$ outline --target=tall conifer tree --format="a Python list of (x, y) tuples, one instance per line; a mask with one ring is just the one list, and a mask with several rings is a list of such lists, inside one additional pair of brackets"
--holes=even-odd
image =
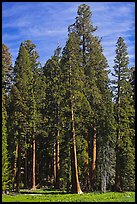
[(81, 51), (79, 46), (80, 42), (80, 40), (78, 36), (75, 32), (70, 32), (69, 35), (68, 40), (65, 47), (63, 52), (62, 63), (62, 71), (64, 75), (64, 79), (65, 85), (64, 83), (65, 91), (66, 103), (67, 101), (66, 107), (69, 107), (65, 110), (69, 113), (66, 116), (70, 118), (66, 119), (70, 122), (69, 126), (70, 136), (70, 149), (71, 155), (70, 153), (71, 159), (71, 175), (72, 181), (71, 179), (72, 185), (72, 193), (81, 193), (80, 182), (79, 183), (78, 172), (77, 154), (76, 149), (77, 144), (76, 128), (76, 124), (78, 124), (78, 110), (81, 106), (81, 103), (83, 99), (83, 104), (87, 105), (87, 101), (83, 93), (83, 80), (84, 74), (82, 69), (81, 68)]
[[(88, 121), (86, 118), (85, 123), (89, 126), (87, 127), (88, 135), (88, 142), (89, 146), (88, 148), (89, 162), (89, 166), (90, 184), (89, 188), (93, 190), (97, 188), (96, 182), (97, 160), (97, 155), (103, 159), (104, 156), (98, 154), (100, 148), (101, 152), (101, 145), (103, 149), (103, 144), (100, 143), (102, 135), (107, 139), (112, 137), (113, 125), (113, 114), (112, 109), (108, 111), (107, 109), (108, 105), (108, 99), (110, 104), (111, 108), (112, 106), (111, 95), (108, 85), (109, 84), (108, 75), (108, 71), (106, 70), (108, 67), (107, 60), (103, 54), (103, 50), (101, 44), (101, 40), (97, 37), (93, 35), (97, 28), (94, 28), (91, 22), (92, 13), (89, 6), (85, 4), (83, 4), (78, 7), (76, 21), (71, 27), (70, 25), (70, 30), (75, 31), (80, 38), (80, 46), (82, 53), (82, 68), (85, 74), (84, 81), (84, 88), (83, 90), (86, 97), (89, 102), (91, 115), (89, 116)], [(100, 125), (102, 124), (101, 119), (106, 121), (105, 115), (110, 111), (111, 116), (111, 122), (105, 122), (103, 127)], [(110, 131), (105, 133), (101, 132), (105, 129), (109, 129), (110, 127)], [(101, 165), (100, 161), (98, 159), (98, 166)], [(100, 81), (104, 81), (101, 84)], [(104, 108), (104, 113), (102, 112)], [(104, 139), (101, 141), (105, 141)], [(105, 178), (106, 181), (106, 175)], [(98, 144), (98, 149), (97, 147)]]
[(21, 167), (24, 163), (25, 153), (25, 142), (26, 138), (31, 141), (34, 136), (35, 128), (35, 104), (33, 88), (33, 73), (31, 67), (31, 62), (27, 51), (23, 45), (24, 44), (21, 44), (18, 57), (17, 58), (14, 69), (15, 77), (15, 84), (13, 85), (12, 92), (12, 99), (11, 103), (13, 111), (13, 122), (15, 142), (17, 147), (17, 156), (16, 176), (15, 180), (16, 186), (16, 191), (20, 191), (21, 173)]
[(115, 185), (115, 189), (116, 191), (134, 189), (135, 169), (135, 156), (134, 147), (132, 141), (134, 141), (135, 136), (134, 125), (134, 104), (132, 94), (132, 87), (130, 81), (130, 70), (128, 67), (129, 60), (127, 50), (127, 48), (123, 38), (119, 36), (116, 46), (116, 56), (114, 62), (115, 62), (114, 69), (114, 73), (113, 75), (115, 78), (114, 82), (113, 80), (115, 90), (114, 94), (115, 104), (115, 117), (117, 126), (116, 131), (116, 170)]
[(44, 73), (46, 77), (47, 87), (46, 86), (47, 104), (47, 110), (48, 124), (49, 130), (52, 134), (53, 136), (52, 141), (54, 146), (53, 150), (54, 152), (53, 156), (54, 176), (55, 184), (55, 188), (59, 188), (59, 184), (60, 158), (60, 142), (61, 122), (61, 105), (62, 101), (61, 90), (62, 83), (61, 78), (60, 56), (61, 52), (61, 48), (58, 46), (54, 53), (54, 54), (51, 59), (48, 60), (43, 69), (44, 69)]
[(10, 168), (8, 148), (7, 137), (7, 116), (5, 106), (5, 94), (3, 89), (2, 91), (2, 189), (3, 193), (6, 193), (10, 188)]
[(2, 189), (3, 193), (5, 193), (10, 189), (11, 179), (12, 179), (11, 177), (10, 158), (8, 142), (8, 134), (7, 125), (8, 117), (7, 113), (8, 103), (8, 94), (11, 87), (11, 81), (10, 74), (12, 69), (11, 56), (11, 55), (8, 48), (5, 44), (2, 44)]

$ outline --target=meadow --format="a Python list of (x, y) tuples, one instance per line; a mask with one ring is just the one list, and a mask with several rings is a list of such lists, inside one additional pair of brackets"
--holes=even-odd
[(119, 192), (121, 193), (115, 192), (108, 192), (104, 193), (96, 192), (79, 194), (69, 194), (64, 191), (58, 191), (40, 190), (32, 191), (26, 190), (22, 190), (20, 193), (16, 194), (17, 193), (12, 193), (8, 195), (2, 195), (2, 202), (135, 202), (135, 192)]

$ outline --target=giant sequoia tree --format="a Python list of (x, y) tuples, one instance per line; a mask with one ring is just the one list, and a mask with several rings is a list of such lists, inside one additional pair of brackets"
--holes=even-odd
[(134, 128), (134, 104), (132, 94), (132, 88), (130, 80), (130, 70), (128, 67), (129, 60), (128, 57), (127, 48), (125, 44), (124, 40), (121, 36), (119, 38), (116, 45), (116, 56), (114, 61), (115, 63), (114, 70), (114, 74), (113, 74), (115, 78), (114, 83), (115, 90), (114, 94), (115, 98), (115, 117), (117, 126), (116, 131), (117, 136), (116, 140), (116, 167), (115, 188), (117, 190), (125, 190), (134, 189), (135, 170), (134, 167), (135, 158), (134, 145), (134, 139), (135, 135)]
[[(87, 161), (89, 168), (89, 172), (87, 173), (90, 177), (90, 183), (88, 180), (88, 176), (86, 176), (87, 182), (87, 186), (85, 186), (86, 189), (90, 189), (94, 190), (98, 188), (105, 192), (106, 187), (107, 173), (108, 169), (106, 169), (108, 163), (105, 161), (110, 159), (108, 154), (110, 145), (113, 135), (112, 136), (113, 128), (113, 110), (111, 96), (111, 92), (109, 88), (109, 83), (107, 67), (108, 68), (107, 60), (103, 54), (103, 49), (101, 45), (101, 40), (97, 37), (93, 35), (97, 28), (94, 28), (91, 22), (92, 11), (90, 11), (90, 7), (85, 4), (79, 6), (75, 23), (69, 27), (70, 32), (74, 32), (80, 37), (80, 42), (79, 46), (81, 50), (82, 54), (81, 68), (84, 72), (84, 76), (83, 80), (84, 82), (84, 86), (83, 91), (89, 104), (88, 111), (89, 109), (90, 113), (85, 119), (85, 131), (86, 139), (88, 143), (88, 161)], [(98, 176), (101, 168), (101, 177), (99, 177), (97, 182), (97, 163), (98, 165)], [(104, 141), (108, 141), (108, 148), (107, 153), (102, 149), (106, 149), (107, 143)], [(107, 119), (108, 112), (110, 116), (108, 120)], [(99, 182), (99, 185), (96, 183)], [(102, 81), (102, 83), (99, 82)]]
[[(77, 156), (76, 149), (76, 122), (77, 114), (79, 103), (84, 97), (82, 90), (83, 86), (82, 77), (83, 79), (83, 73), (81, 67), (81, 58), (78, 57), (81, 56), (81, 53), (79, 45), (79, 38), (75, 32), (73, 32), (69, 34), (68, 40), (64, 49), (63, 53), (62, 62), (64, 78), (64, 85), (65, 90), (64, 91), (66, 99), (66, 106), (69, 107), (65, 110), (69, 113), (67, 115), (69, 123), (67, 125), (69, 126), (68, 130), (69, 130), (70, 139), (69, 144), (70, 142), (70, 147), (71, 167), (71, 175), (72, 193), (81, 193), (80, 182), (79, 183), (78, 172)], [(84, 101), (83, 99), (83, 103), (84, 103)]]
[(13, 130), (12, 134), (14, 138), (16, 149), (14, 159), (14, 173), (15, 177), (14, 179), (14, 183), (16, 183), (16, 190), (18, 191), (20, 190), (21, 174), (21, 167), (23, 166), (24, 160), (26, 157), (26, 149), (27, 141), (31, 141), (30, 142), (34, 140), (35, 132), (35, 102), (33, 88), (33, 73), (31, 69), (31, 64), (28, 53), (23, 44), (21, 44), (18, 57), (17, 58), (14, 69), (15, 80), (11, 93), (11, 97), (12, 115), (11, 117), (12, 121), (12, 130)]
[(2, 153), (2, 187), (3, 191), (8, 190), (10, 185), (10, 177), (12, 181), (12, 189), (19, 192), (21, 188), (30, 189), (34, 189), (42, 187), (48, 187), (65, 190), (72, 193), (79, 193), (99, 190), (103, 192), (110, 190), (115, 186), (115, 190), (134, 190), (135, 184), (135, 157), (134, 153), (135, 147), (135, 117), (134, 113), (135, 109), (135, 79), (133, 75), (134, 68), (128, 69), (128, 55), (126, 46), (123, 38), (119, 38), (117, 44), (114, 72), (113, 89), (113, 97), (110, 87), (108, 64), (103, 52), (103, 48), (101, 44), (101, 39), (95, 35), (96, 29), (91, 21), (92, 13), (88, 5), (83, 4), (78, 7), (76, 19), (73, 25), (68, 26), (68, 38), (62, 52), (60, 46), (56, 49), (53, 56), (47, 60), (43, 68), (38, 61), (39, 56), (32, 41), (28, 40), (21, 43), (18, 55), (13, 70), (11, 66), (11, 57), (6, 45), (2, 44)]

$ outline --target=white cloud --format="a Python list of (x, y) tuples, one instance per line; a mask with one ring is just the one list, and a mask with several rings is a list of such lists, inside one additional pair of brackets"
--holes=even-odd
[[(135, 4), (132, 2), (52, 2), (13, 2), (9, 3), (3, 2), (2, 5), (3, 6), (2, 15), (3, 40), (13, 49), (18, 51), (18, 47), (21, 42), (27, 39), (31, 40), (35, 43), (36, 41), (37, 48), (42, 61), (46, 61), (48, 57), (52, 55), (56, 47), (58, 42), (63, 46), (65, 45), (65, 41), (67, 37), (67, 29), (69, 25), (75, 22), (75, 18), (77, 14), (77, 9), (80, 4), (84, 3), (89, 5), (91, 9), (92, 13), (92, 21), (94, 26), (98, 26), (98, 30), (94, 33), (102, 38), (102, 45), (104, 49), (104, 53), (107, 58), (108, 62), (111, 68), (113, 66), (113, 62), (115, 55), (115, 47), (118, 37), (123, 36), (127, 45), (130, 58), (130, 63), (134, 64), (134, 49), (135, 45), (134, 41), (135, 33)], [(15, 48), (14, 45), (14, 40), (15, 42)]]

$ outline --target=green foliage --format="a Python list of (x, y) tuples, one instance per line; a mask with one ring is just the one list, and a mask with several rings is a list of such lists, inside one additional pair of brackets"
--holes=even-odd
[(5, 107), (5, 95), (4, 90), (2, 90), (3, 94), (2, 103), (2, 191), (5, 192), (9, 190), (10, 189), (11, 179), (10, 181), (10, 176), (11, 170), (10, 172), (9, 156), (8, 150), (7, 137), (7, 125), (6, 123), (7, 115)]
[(7, 93), (8, 93), (10, 89), (11, 77), (10, 79), (11, 69), (11, 55), (8, 48), (5, 44), (2, 44), (2, 191), (5, 192), (11, 189), (11, 170), (10, 166), (11, 164), (9, 160), (8, 141), (8, 136), (7, 123), (8, 117), (7, 112), (8, 102)]
[(9, 51), (9, 48), (4, 44), (2, 44), (2, 88), (3, 86), (7, 94), (10, 90), (11, 88), (12, 78), (13, 80), (12, 64), (11, 59), (11, 55)]
[(125, 44), (124, 40), (121, 36), (119, 38), (116, 45), (116, 53), (114, 70), (115, 72), (113, 75), (115, 76), (115, 80), (113, 81), (115, 89), (114, 95), (115, 103), (115, 116), (117, 127), (117, 144), (116, 148), (117, 162), (118, 168), (116, 173), (119, 174), (120, 180), (120, 187), (123, 191), (124, 190), (134, 189), (135, 171), (134, 167), (135, 163), (135, 155), (134, 150), (135, 152), (134, 142), (133, 142), (135, 138), (134, 125), (134, 116), (135, 112), (134, 103), (132, 95), (133, 94), (130, 79), (130, 70), (128, 67), (128, 57), (127, 48)]

